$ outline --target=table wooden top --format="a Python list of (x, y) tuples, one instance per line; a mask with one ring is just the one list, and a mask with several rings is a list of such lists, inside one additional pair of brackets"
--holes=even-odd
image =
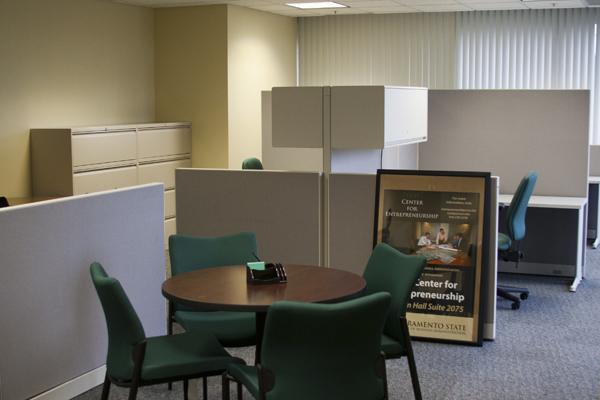
[(246, 283), (246, 269), (244, 265), (207, 268), (181, 274), (166, 280), (162, 286), (162, 294), (170, 300), (187, 305), (200, 310), (245, 311), (266, 312), (268, 308), (273, 302), (283, 300), (320, 303), (340, 301), (351, 297), (363, 291), (366, 285), (365, 280), (358, 275), (345, 271), (325, 267), (287, 264), (285, 267), (288, 279), (287, 283), (255, 285)]

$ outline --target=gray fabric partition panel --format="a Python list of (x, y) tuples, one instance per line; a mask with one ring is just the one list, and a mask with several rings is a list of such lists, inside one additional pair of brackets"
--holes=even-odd
[(0, 398), (7, 400), (29, 398), (102, 366), (105, 362), (107, 347), (107, 335), (103, 312), (89, 276), (89, 264), (95, 261), (101, 262), (109, 274), (119, 279), (137, 311), (149, 336), (165, 333), (165, 302), (161, 295), (160, 287), (165, 275), (163, 240), (163, 185), (154, 184), (108, 192), (66, 198), (7, 208), (0, 210), (0, 257), (3, 269), (0, 284), (1, 321), (3, 326), (0, 332)]
[(513, 193), (523, 176), (530, 170), (538, 170), (539, 176), (534, 195), (587, 197), (588, 156), (589, 152), (589, 91), (585, 90), (429, 90), (429, 127), (428, 141), (419, 145), (419, 170), (489, 171), (500, 177), (500, 193)]
[(218, 236), (245, 231), (254, 232), (257, 236), (259, 254), (262, 259), (275, 262), (320, 265), (322, 261), (322, 226), (321, 222), (322, 174), (315, 172), (299, 172), (201, 169), (177, 169), (176, 174), (177, 233), (196, 236)]
[(330, 267), (346, 270), (362, 275), (373, 248), (373, 237), (375, 206), (375, 197), (376, 175), (372, 174), (330, 174), (329, 181), (330, 204), (329, 209), (329, 250)]
[(589, 149), (589, 176), (600, 176), (600, 145), (591, 145)]

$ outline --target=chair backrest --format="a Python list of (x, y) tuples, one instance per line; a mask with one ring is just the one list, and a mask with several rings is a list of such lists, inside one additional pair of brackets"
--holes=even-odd
[(404, 335), (399, 317), (405, 316), (407, 305), (412, 288), (421, 274), (426, 264), (426, 258), (421, 256), (411, 256), (404, 254), (385, 243), (379, 243), (374, 249), (369, 259), (363, 275), (366, 282), (366, 293), (387, 292), (391, 294), (391, 301), (390, 312), (387, 317), (383, 333), (404, 344)]
[(132, 355), (134, 346), (146, 338), (143, 327), (135, 311), (121, 285), (117, 279), (108, 276), (101, 264), (96, 262), (90, 265), (90, 274), (100, 300), (105, 316), (108, 334), (107, 374), (112, 377), (122, 380), (127, 380), (131, 379), (134, 365)]
[(520, 240), (524, 238), (526, 230), (525, 220), (528, 203), (534, 189), (537, 179), (537, 172), (531, 170), (521, 181), (512, 199), (507, 212), (507, 233), (512, 240)]
[[(334, 399), (357, 400), (382, 399), (385, 392), (385, 380), (377, 370), (380, 358), (380, 345), (381, 335), (390, 300), (389, 293), (378, 293), (373, 295), (335, 304), (317, 304), (283, 301), (273, 304), (268, 311), (261, 355), (261, 366), (274, 374), (274, 386), (266, 395), (267, 400), (305, 400)], [(384, 372), (386, 366), (379, 364)]]
[(0, 208), (8, 207), (9, 205), (9, 203), (6, 197), (2, 196), (0, 196)]
[(253, 158), (248, 158), (242, 161), (242, 169), (247, 169), (262, 170), (263, 166), (261, 162), (258, 158), (252, 157)]
[(169, 238), (169, 251), (171, 266), (171, 271), (173, 276), (183, 273), (203, 268), (230, 265), (237, 265), (256, 260), (253, 254), (257, 253), (257, 247), (255, 234), (250, 232), (243, 232), (237, 234), (219, 237), (198, 237), (183, 235), (171, 235)]

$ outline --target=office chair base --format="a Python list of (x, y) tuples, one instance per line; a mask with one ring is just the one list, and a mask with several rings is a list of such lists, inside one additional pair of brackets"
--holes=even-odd
[[(520, 308), (521, 300), (526, 300), (529, 295), (529, 290), (525, 288), (514, 287), (508, 286), (499, 285), (497, 288), (497, 296), (501, 297), (508, 300), (512, 301), (511, 309), (515, 310)], [(520, 295), (518, 297), (511, 293), (516, 293)]]

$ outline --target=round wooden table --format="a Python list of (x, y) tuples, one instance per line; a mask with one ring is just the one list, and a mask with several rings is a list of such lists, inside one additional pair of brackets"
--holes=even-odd
[(256, 361), (259, 362), (261, 345), (267, 311), (270, 305), (277, 301), (285, 300), (318, 303), (336, 302), (356, 296), (364, 290), (366, 283), (362, 277), (346, 271), (316, 266), (286, 264), (285, 268), (288, 279), (288, 283), (270, 284), (249, 284), (246, 280), (246, 269), (245, 265), (206, 268), (180, 274), (165, 281), (162, 286), (162, 294), (171, 301), (205, 311), (211, 310), (228, 311), (248, 311), (256, 313), (256, 332), (257, 336)]

